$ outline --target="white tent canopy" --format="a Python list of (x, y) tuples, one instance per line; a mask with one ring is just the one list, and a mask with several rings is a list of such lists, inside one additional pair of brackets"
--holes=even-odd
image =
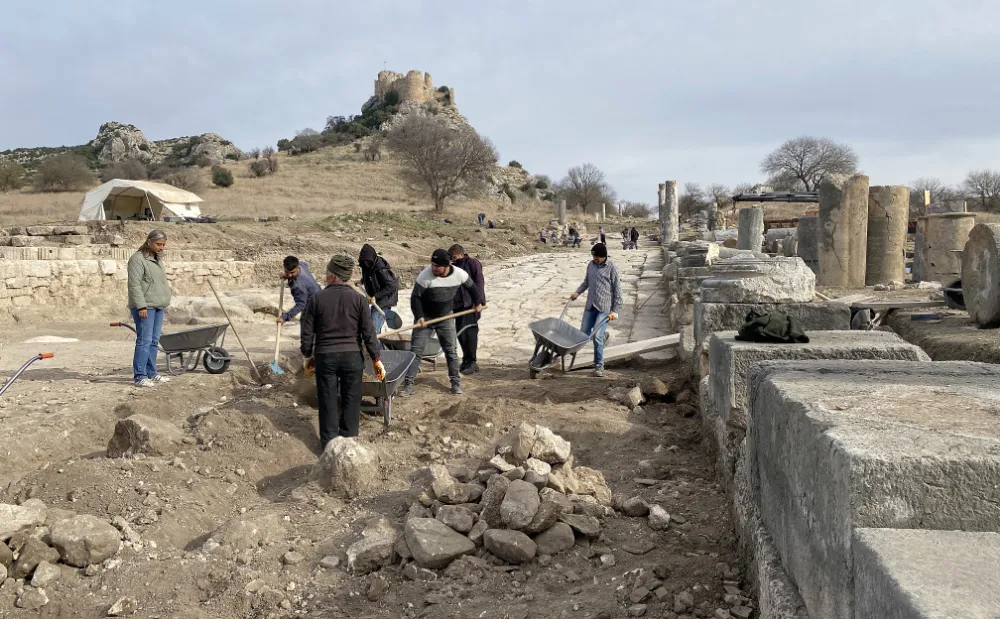
[(188, 217), (201, 217), (198, 205), (203, 200), (194, 193), (165, 184), (146, 181), (113, 179), (88, 192), (84, 199), (78, 221), (126, 219), (143, 219), (161, 220), (167, 216)]

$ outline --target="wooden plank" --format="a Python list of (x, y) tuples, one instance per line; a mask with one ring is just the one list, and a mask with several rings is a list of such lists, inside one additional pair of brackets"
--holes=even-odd
[(849, 295), (842, 297), (830, 299), (830, 302), (842, 303), (849, 304), (849, 305), (869, 299), (872, 296), (868, 294), (855, 294), (853, 295)]
[[(621, 361), (640, 354), (662, 350), (674, 347), (679, 345), (680, 337), (679, 333), (658, 337), (605, 348), (604, 354), (605, 362)], [(578, 353), (577, 361), (573, 368), (574, 370), (592, 367), (593, 361), (592, 346), (588, 345)]]
[(947, 306), (944, 301), (901, 301), (861, 301), (853, 303), (852, 307), (863, 309), (873, 309), (879, 311), (893, 309), (912, 309), (929, 308)]

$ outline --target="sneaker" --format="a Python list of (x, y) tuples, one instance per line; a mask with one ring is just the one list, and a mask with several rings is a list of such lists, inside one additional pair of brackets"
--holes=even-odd
[(148, 379), (155, 383), (165, 383), (170, 381), (171, 379), (169, 377), (161, 375), (157, 375), (151, 379)]
[(414, 391), (414, 384), (410, 383), (404, 383), (403, 389), (396, 395), (403, 397), (408, 397), (412, 395)]
[(451, 390), (451, 394), (456, 395), (461, 395), (464, 393), (460, 385), (452, 385)]
[(140, 388), (150, 388), (155, 386), (155, 383), (151, 380), (147, 378), (144, 378), (134, 383), (134, 386)]
[(604, 375), (604, 370), (603, 366), (599, 366), (595, 368), (594, 372), (594, 376), (597, 377), (603, 377)]
[(467, 365), (460, 369), (460, 373), (467, 375), (471, 375), (477, 373), (480, 369), (477, 363), (473, 361), (473, 363)]

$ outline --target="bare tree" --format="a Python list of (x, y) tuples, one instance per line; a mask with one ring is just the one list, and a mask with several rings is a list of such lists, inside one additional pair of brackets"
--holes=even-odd
[(995, 211), (1000, 210), (1000, 172), (989, 170), (977, 170), (969, 172), (963, 183), (963, 187), (968, 194), (979, 202), (980, 211)]
[(437, 211), (443, 210), (446, 199), (460, 192), (465, 188), (482, 183), (498, 162), (498, 154), (492, 143), (478, 134), (471, 126), (466, 125), (459, 128), (452, 128), (436, 117), (411, 114), (387, 135), (388, 147), (405, 162), (409, 165), (412, 174), (427, 186)]
[(785, 142), (774, 151), (765, 157), (760, 166), (760, 170), (769, 176), (768, 183), (778, 190), (796, 190), (815, 191), (821, 178), (830, 173), (851, 174), (857, 170), (858, 157), (850, 146), (836, 143), (827, 138), (818, 138), (803, 136)]
[(910, 213), (911, 217), (925, 214), (924, 201), (924, 191), (930, 191), (930, 201), (939, 204), (953, 204), (961, 199), (961, 193), (953, 187), (949, 187), (936, 178), (921, 177), (910, 183)]
[(731, 203), (734, 193), (730, 188), (723, 184), (717, 184), (709, 185), (706, 191), (711, 202), (715, 202), (719, 208), (727, 208)]
[(9, 191), (21, 189), (24, 185), (25, 168), (16, 161), (4, 159), (0, 159), (0, 191), (6, 194)]
[(597, 212), (602, 204), (615, 204), (615, 192), (607, 182), (604, 173), (592, 163), (586, 163), (579, 166), (571, 167), (564, 178), (557, 185), (557, 192), (561, 198), (566, 200), (569, 206), (578, 206), (586, 212)]
[(703, 207), (705, 203), (704, 193), (701, 187), (698, 183), (690, 183), (685, 183), (683, 193), (679, 196), (678, 207), (681, 215), (688, 216), (692, 215)]
[(622, 204), (621, 211), (621, 215), (628, 217), (640, 218), (644, 219), (649, 218), (652, 212), (652, 208), (648, 203), (627, 201)]

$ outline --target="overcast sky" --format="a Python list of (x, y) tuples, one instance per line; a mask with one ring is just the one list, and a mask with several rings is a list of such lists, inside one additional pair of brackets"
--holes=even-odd
[(173, 0), (169, 2), (45, 0), (20, 4), (0, 22), (0, 148), (83, 144), (93, 138), (102, 122), (113, 120), (135, 124), (152, 140), (215, 131), (243, 148), (272, 144), (306, 126), (321, 129), (327, 116), (358, 113), (380, 69), (430, 71), (435, 84), (454, 87), (459, 109), (481, 133), (494, 140), (504, 162), (517, 158), (529, 171), (561, 178), (569, 166), (590, 161), (604, 170), (621, 198), (655, 203), (659, 181), (737, 184), (761, 180), (757, 168), (764, 155), (785, 139), (809, 133), (852, 144), (873, 184), (904, 184), (925, 175), (956, 184), (972, 168), (1000, 168), (1000, 2), (907, 0), (804, 2), (800, 0), (566, 1), (274, 1)]

